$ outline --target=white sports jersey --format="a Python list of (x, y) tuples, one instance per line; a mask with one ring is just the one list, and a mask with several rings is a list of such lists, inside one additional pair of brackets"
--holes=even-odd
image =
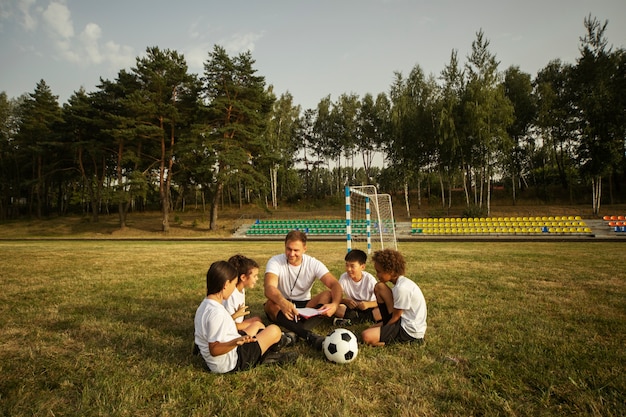
[[(227, 311), (231, 316), (236, 312), (241, 305), (245, 305), (245, 288), (240, 291), (236, 288), (235, 288), (232, 294), (228, 299), (223, 301), (223, 304)], [(236, 318), (235, 321), (237, 323), (242, 323), (244, 319), (244, 315)]]
[(210, 370), (217, 373), (225, 373), (234, 369), (237, 363), (238, 356), (236, 348), (223, 355), (215, 356), (211, 355), (209, 349), (209, 343), (218, 342), (226, 342), (234, 339), (240, 337), (235, 322), (222, 304), (216, 301), (205, 298), (197, 309), (194, 321), (195, 329), (195, 342), (198, 346), (202, 355)]
[(427, 315), (427, 309), (425, 299), (421, 290), (416, 283), (404, 276), (400, 276), (392, 289), (394, 304), (394, 308), (403, 310), (401, 318), (401, 325), (408, 334), (415, 338), (423, 338), (426, 330), (427, 325), (426, 321)]
[(375, 301), (376, 297), (374, 293), (374, 288), (377, 282), (376, 278), (370, 273), (366, 271), (362, 271), (362, 277), (360, 281), (356, 282), (351, 279), (347, 272), (345, 272), (340, 276), (339, 282), (342, 287), (344, 295), (344, 298), (348, 298), (357, 301)]
[(330, 271), (323, 263), (315, 258), (304, 254), (302, 258), (302, 263), (297, 266), (290, 265), (285, 254), (282, 254), (271, 257), (266, 266), (265, 272), (278, 275), (278, 289), (287, 300), (307, 301), (311, 299), (311, 289), (316, 279), (319, 279)]

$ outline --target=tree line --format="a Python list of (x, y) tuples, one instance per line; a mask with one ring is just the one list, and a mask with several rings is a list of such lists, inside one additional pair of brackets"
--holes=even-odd
[[(275, 209), (281, 201), (340, 197), (346, 184), (375, 184), (384, 192), (403, 192), (408, 216), (411, 190), (421, 197), (423, 186), (434, 189), (443, 210), (451, 206), (453, 190), (462, 189), (466, 210), (489, 214), (494, 181), (508, 186), (514, 204), (520, 191), (532, 187), (545, 190), (555, 184), (572, 193), (581, 186), (591, 187), (593, 212), (599, 213), (603, 190), (609, 190), (609, 198), (625, 184), (626, 63), (624, 49), (609, 46), (605, 35), (607, 24), (589, 16), (584, 19), (585, 35), (580, 38), (580, 55), (574, 65), (552, 60), (533, 77), (513, 65), (502, 73), (482, 29), (477, 33), (466, 62), (462, 65), (454, 49), (439, 76), (425, 74), (418, 64), (407, 75), (396, 72), (388, 93), (323, 97), (315, 109), (301, 109), (287, 91), (278, 97), (263, 76), (258, 75), (250, 51), (230, 57), (220, 45), (209, 51), (202, 76), (190, 73), (183, 55), (151, 46), (130, 70), (120, 70), (115, 80), (101, 80), (94, 92), (76, 91), (62, 107), (43, 79), (30, 94), (10, 99), (0, 92), (0, 219), (87, 211), (95, 222), (101, 213), (117, 212), (121, 228), (125, 228), (128, 210), (161, 209), (163, 232), (169, 231), (169, 213), (192, 203), (208, 207), (211, 230), (217, 227), (218, 209), (226, 204), (258, 204)], [(384, 156), (384, 167), (374, 164), (376, 154)]]

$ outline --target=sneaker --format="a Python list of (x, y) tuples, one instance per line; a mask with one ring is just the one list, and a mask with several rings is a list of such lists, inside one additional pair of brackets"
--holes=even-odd
[(311, 332), (309, 332), (306, 339), (307, 344), (315, 349), (319, 351), (322, 351), (323, 342), (326, 338), (323, 336), (317, 335)]
[(291, 334), (287, 333), (282, 333), (281, 336), (280, 340), (268, 349), (272, 352), (278, 352), (284, 348), (291, 345), (295, 344), (295, 338), (293, 338)]
[(286, 346), (291, 346), (296, 344), (298, 341), (298, 337), (296, 333), (291, 331), (286, 331), (288, 332), (283, 332), (283, 334), (291, 339), (291, 342)]
[(351, 326), (352, 324), (351, 320), (350, 319), (342, 318), (335, 318), (333, 321), (333, 325), (336, 326)]
[(297, 352), (268, 352), (263, 358), (261, 362), (262, 364), (267, 365), (271, 364), (276, 365), (282, 365), (286, 364), (295, 363), (299, 356)]
[(348, 319), (353, 321), (357, 321), (359, 318), (359, 313), (357, 310), (347, 309), (344, 315), (345, 320), (346, 319)]

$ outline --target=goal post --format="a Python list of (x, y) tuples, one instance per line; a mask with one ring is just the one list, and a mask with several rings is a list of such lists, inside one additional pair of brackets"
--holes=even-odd
[(358, 248), (370, 254), (374, 251), (387, 248), (397, 249), (397, 244), (391, 196), (387, 194), (379, 194), (373, 185), (365, 186), (345, 186), (346, 212), (346, 231), (347, 251)]

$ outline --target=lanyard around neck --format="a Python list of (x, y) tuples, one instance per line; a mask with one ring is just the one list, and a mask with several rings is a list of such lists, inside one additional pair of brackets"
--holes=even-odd
[[(290, 298), (291, 298), (293, 291), (293, 290), (295, 287), (299, 278), (303, 266), (304, 260), (303, 258), (302, 260), (295, 279), (293, 283), (290, 288)], [(290, 279), (291, 277), (291, 267), (289, 263), (287, 262), (288, 268), (288, 272)]]

